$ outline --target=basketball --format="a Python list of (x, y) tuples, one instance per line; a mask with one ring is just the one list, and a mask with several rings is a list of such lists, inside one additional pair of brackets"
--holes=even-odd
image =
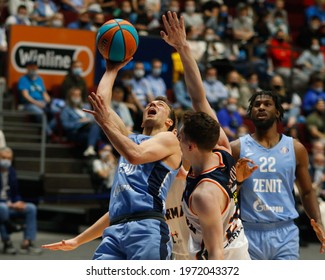
[(96, 40), (97, 47), (100, 53), (104, 58), (114, 62), (121, 62), (133, 56), (137, 49), (138, 45), (139, 39), (137, 31), (133, 25), (129, 22), (125, 20), (121, 19), (113, 19), (104, 23), (99, 29), (97, 33)]

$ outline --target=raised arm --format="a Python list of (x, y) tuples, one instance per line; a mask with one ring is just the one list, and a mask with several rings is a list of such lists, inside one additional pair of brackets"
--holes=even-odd
[[(124, 67), (132, 58), (129, 59), (121, 63), (115, 63), (108, 61), (106, 63), (106, 70), (102, 77), (100, 81), (97, 89), (96, 94), (102, 96), (103, 99), (106, 105), (107, 110), (111, 111), (110, 112), (110, 118), (112, 118), (116, 126), (124, 135), (128, 135), (130, 133), (124, 123), (116, 113), (112, 110), (110, 105), (111, 103), (112, 90), (115, 80), (120, 69)], [(100, 120), (99, 125), (101, 125), (101, 121)]]
[[(186, 34), (185, 30), (184, 19), (182, 16), (178, 20), (177, 14), (173, 12), (168, 12), (166, 17), (164, 14), (162, 17), (165, 29), (165, 31), (161, 31), (161, 36), (164, 41), (176, 49), (180, 56), (183, 65), (184, 71), (184, 76), (189, 95), (192, 101), (192, 104), (195, 111), (200, 111), (204, 112), (208, 114), (215, 119), (217, 119), (216, 113), (213, 110), (207, 100), (200, 72), (196, 62), (190, 49), (188, 41), (186, 39)], [(231, 150), (229, 142), (227, 137), (221, 128), (218, 145), (223, 146), (228, 150)]]

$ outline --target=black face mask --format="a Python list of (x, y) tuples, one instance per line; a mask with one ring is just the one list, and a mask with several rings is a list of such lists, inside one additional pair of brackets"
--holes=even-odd
[(274, 85), (273, 88), (274, 90), (279, 91), (283, 88), (282, 86), (278, 85)]
[(284, 38), (277, 38), (277, 40), (279, 43), (283, 43), (284, 42)]
[(230, 83), (231, 87), (239, 87), (239, 83), (236, 82), (232, 82)]
[(102, 23), (94, 23), (94, 26), (99, 28), (100, 27), (102, 26)]

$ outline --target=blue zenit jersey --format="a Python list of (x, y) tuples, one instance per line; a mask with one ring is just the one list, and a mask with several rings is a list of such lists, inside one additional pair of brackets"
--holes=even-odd
[(298, 214), (295, 207), (293, 192), (295, 178), (296, 162), (294, 147), (292, 138), (284, 135), (282, 137), (278, 144), (269, 149), (262, 146), (258, 143), (248, 134), (240, 138), (240, 158), (244, 157), (252, 159), (259, 168), (247, 179), (243, 183), (239, 192), (240, 200), (241, 217), (244, 222), (257, 223), (255, 222), (266, 223), (281, 221), (288, 221), (297, 218)]
[[(111, 192), (109, 211), (110, 219), (116, 218), (121, 216), (139, 212), (153, 211), (165, 214), (165, 203), (168, 191), (177, 174), (178, 169), (174, 170), (161, 161), (152, 162), (144, 164), (134, 165), (128, 162), (125, 158), (121, 156), (119, 162), (114, 179)], [(133, 134), (128, 137), (137, 144), (147, 140), (152, 137), (140, 134)]]

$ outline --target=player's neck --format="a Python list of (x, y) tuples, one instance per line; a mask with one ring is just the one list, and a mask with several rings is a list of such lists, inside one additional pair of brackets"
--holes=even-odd
[(161, 132), (165, 132), (167, 131), (165, 127), (145, 127), (142, 132), (142, 134), (149, 136), (153, 136)]
[(196, 177), (197, 176), (198, 176), (204, 172), (214, 167), (219, 165), (220, 161), (218, 156), (211, 152), (207, 152), (205, 153), (200, 153), (199, 155), (195, 155), (191, 161), (192, 175)]
[(271, 148), (278, 144), (281, 139), (281, 136), (276, 129), (270, 129), (265, 131), (263, 130), (256, 130), (255, 133), (252, 134), (252, 137), (261, 145), (266, 148)]

